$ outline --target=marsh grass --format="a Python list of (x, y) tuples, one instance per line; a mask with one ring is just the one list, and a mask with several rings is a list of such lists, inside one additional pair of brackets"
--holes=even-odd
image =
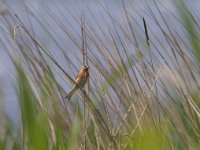
[[(4, 8), (1, 12), (2, 25), (9, 31), (0, 41), (15, 67), (17, 81), (16, 90), (20, 107), (20, 126), (15, 126), (7, 119), (4, 130), (4, 134), (0, 141), (0, 149), (30, 149), (34, 150), (47, 149), (137, 149), (141, 150), (152, 149), (199, 149), (200, 128), (199, 73), (199, 27), (198, 18), (189, 7), (189, 5), (180, 1), (176, 3), (177, 9), (181, 16), (177, 16), (169, 10), (161, 3), (155, 1), (153, 6), (147, 3), (145, 13), (147, 18), (143, 18), (142, 13), (130, 3), (121, 2), (119, 11), (121, 15), (120, 20), (110, 13), (109, 8), (98, 1), (94, 4), (98, 7), (101, 19), (97, 19), (90, 7), (86, 5), (80, 16), (77, 11), (72, 12), (63, 5), (64, 9), (71, 17), (67, 18), (59, 9), (55, 12), (41, 2), (45, 15), (49, 17), (55, 28), (50, 25), (46, 25), (44, 20), (37, 16), (28, 5), (24, 4), (29, 17), (29, 25), (25, 25), (10, 7)], [(74, 75), (85, 61), (90, 67), (90, 76), (88, 85), (75, 94), (70, 101), (65, 99), (67, 92), (74, 82)], [(44, 44), (35, 31), (30, 18), (34, 20), (48, 36), (48, 43)], [(161, 8), (166, 10), (172, 19), (179, 27), (182, 33), (173, 25), (161, 11)], [(65, 34), (66, 40), (59, 37), (59, 33)], [(154, 27), (159, 31), (159, 36), (153, 32)], [(87, 22), (86, 16), (92, 19), (92, 23)], [(130, 11), (128, 5), (134, 9), (134, 15)], [(143, 26), (142, 19), (146, 22), (146, 30)], [(149, 19), (155, 27), (149, 26)], [(52, 41), (55, 45), (53, 47), (49, 46)], [(102, 26), (99, 20), (105, 20)], [(136, 17), (141, 18), (141, 22), (136, 19)], [(154, 15), (156, 10), (158, 14)]]

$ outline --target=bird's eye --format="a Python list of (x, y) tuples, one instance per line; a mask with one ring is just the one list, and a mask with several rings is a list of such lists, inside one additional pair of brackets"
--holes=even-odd
[(85, 65), (83, 66), (83, 70), (87, 71), (89, 67)]
[(88, 69), (87, 65), (84, 69), (87, 71)]

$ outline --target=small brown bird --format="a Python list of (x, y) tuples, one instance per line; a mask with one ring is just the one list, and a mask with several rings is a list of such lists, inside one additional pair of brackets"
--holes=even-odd
[(85, 65), (83, 66), (82, 67), (77, 76), (75, 80), (76, 84), (74, 85), (72, 89), (65, 98), (68, 98), (66, 99), (70, 100), (75, 91), (79, 89), (79, 88), (83, 88), (87, 81), (89, 76), (89, 70), (88, 72), (89, 66)]

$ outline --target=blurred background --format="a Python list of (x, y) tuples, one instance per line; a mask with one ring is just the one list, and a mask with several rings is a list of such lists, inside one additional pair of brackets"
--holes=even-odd
[[(20, 62), (25, 71), (33, 89), (36, 98), (43, 100), (45, 96), (41, 96), (42, 91), (35, 81), (35, 69), (39, 72), (46, 72), (41, 67), (43, 63), (47, 63), (55, 79), (48, 80), (53, 84), (56, 83), (62, 88), (62, 96), (66, 95), (73, 85), (56, 64), (56, 62), (74, 79), (83, 62), (83, 50), (86, 50), (88, 63), (90, 67), (90, 76), (91, 74), (88, 91), (92, 92), (90, 96), (100, 111), (105, 111), (100, 99), (104, 90), (99, 91), (100, 88), (107, 87), (110, 94), (107, 98), (106, 105), (112, 105), (110, 115), (111, 122), (119, 121), (117, 115), (125, 115), (129, 109), (121, 106), (121, 98), (125, 100), (130, 98), (130, 102), (131, 103), (140, 97), (141, 93), (149, 93), (151, 86), (157, 85), (153, 95), (150, 91), (151, 98), (155, 104), (154, 108), (156, 119), (160, 112), (159, 105), (165, 105), (168, 112), (171, 108), (166, 103), (172, 99), (175, 101), (179, 96), (184, 99), (181, 93), (188, 94), (197, 93), (199, 85), (198, 47), (192, 37), (198, 39), (199, 29), (199, 22), (200, 4), (199, 0), (184, 1), (174, 0), (126, 0), (122, 1), (111, 0), (107, 1), (89, 0), (59, 0), (55, 1), (43, 0), (28, 1), (22, 0), (0, 0), (0, 7), (0, 79), (0, 134), (4, 137), (5, 121), (10, 121), (14, 128), (21, 127), (20, 102), (20, 93), (18, 72), (16, 62)], [(48, 53), (54, 58), (54, 62), (37, 46), (22, 27), (16, 27), (22, 23), (26, 27)], [(146, 22), (150, 41), (150, 46), (148, 46), (143, 23), (143, 16)], [(80, 106), (81, 112), (84, 104), (80, 103), (77, 94), (74, 98)], [(136, 66), (137, 80), (132, 70)], [(161, 86), (155, 83), (159, 79), (163, 81)], [(122, 91), (116, 87), (125, 89), (124, 95), (128, 98), (123, 97)], [(105, 74), (109, 74), (113, 79), (106, 79)], [(27, 63), (29, 59), (33, 61), (33, 66)], [(121, 71), (120, 77), (115, 77), (118, 71)], [(131, 121), (127, 120), (127, 127), (131, 126)], [(126, 78), (121, 78), (124, 74), (128, 74)], [(114, 111), (115, 105), (119, 112)], [(185, 13), (190, 17), (183, 17)], [(133, 60), (129, 64), (129, 58)], [(116, 85), (112, 83), (120, 82)], [(133, 101), (131, 98), (135, 94)], [(145, 101), (141, 106), (145, 106)], [(115, 89), (119, 92), (117, 95)], [(140, 110), (138, 114), (143, 113)], [(189, 18), (193, 21), (186, 20)]]
[[(81, 55), (78, 48), (75, 45), (63, 31), (55, 22), (52, 18), (58, 18), (71, 34), (76, 37), (77, 43), (81, 44), (81, 29), (80, 24), (77, 23), (74, 18), (80, 19), (81, 15), (84, 11), (85, 18), (87, 23), (97, 30), (99, 30), (96, 24), (96, 20), (102, 26), (111, 25), (110, 19), (107, 15), (107, 11), (104, 11), (102, 7), (106, 7), (114, 18), (123, 26), (126, 22), (124, 22), (122, 14), (121, 14), (123, 10), (121, 1), (109, 0), (111, 1), (103, 1), (101, 2), (89, 0), (84, 1), (78, 0), (71, 0), (63, 1), (65, 0), (53, 1), (38, 0), (32, 1), (10, 0), (2, 0), (0, 4), (1, 4), (1, 15), (6, 15), (8, 9), (12, 9), (27, 26), (34, 31), (34, 32), (40, 40), (53, 54), (58, 60), (61, 65), (68, 70), (72, 70), (63, 61), (62, 54), (59, 54), (59, 48), (53, 40), (51, 35), (54, 35), (54, 38), (58, 40), (59, 44), (72, 59), (78, 57), (82, 59)], [(14, 72), (14, 68), (4, 47), (1, 43), (0, 60), (1, 60), (0, 64), (1, 72), (0, 70), (1, 90), (1, 105), (2, 109), (11, 119), (16, 124), (19, 120), (19, 111), (17, 97), (14, 87), (16, 83), (16, 76)], [(159, 13), (156, 9), (153, 0), (147, 1), (143, 0), (139, 1), (130, 1), (126, 1), (127, 4), (126, 7), (133, 16), (141, 28), (143, 28), (142, 17), (145, 17), (148, 24), (156, 35), (161, 38), (161, 42), (167, 47), (166, 41), (164, 39), (158, 29), (153, 22), (149, 17), (148, 13), (147, 4), (150, 6), (155, 13), (154, 15), (159, 15)], [(163, 0), (158, 2), (163, 6), (159, 8), (163, 16), (167, 16), (168, 23), (178, 30), (180, 30), (180, 26), (172, 19), (171, 12), (178, 17), (178, 13), (173, 1), (167, 0)], [(200, 4), (198, 0), (191, 0), (193, 1), (187, 2), (191, 8), (195, 13), (199, 13), (200, 8)], [(6, 28), (3, 21), (1, 23), (1, 41), (3, 42), (10, 36), (5, 34), (10, 31)], [(144, 39), (140, 42), (145, 46), (145, 42)], [(77, 66), (81, 66), (81, 62), (77, 62)], [(7, 40), (5, 44), (11, 45)], [(102, 39), (104, 38), (99, 31), (99, 33)], [(182, 35), (184, 36), (183, 31), (180, 31)], [(65, 83), (64, 86), (68, 86)], [(137, 14), (140, 13), (140, 16)], [(95, 52), (95, 49), (92, 50)], [(103, 19), (107, 19), (106, 21)]]

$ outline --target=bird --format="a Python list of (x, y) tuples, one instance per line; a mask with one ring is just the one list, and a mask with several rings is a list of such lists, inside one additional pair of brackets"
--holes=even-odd
[(83, 65), (75, 79), (75, 83), (71, 90), (67, 95), (65, 98), (69, 100), (70, 100), (72, 96), (79, 88), (83, 88), (87, 81), (89, 77), (89, 66), (87, 65)]

